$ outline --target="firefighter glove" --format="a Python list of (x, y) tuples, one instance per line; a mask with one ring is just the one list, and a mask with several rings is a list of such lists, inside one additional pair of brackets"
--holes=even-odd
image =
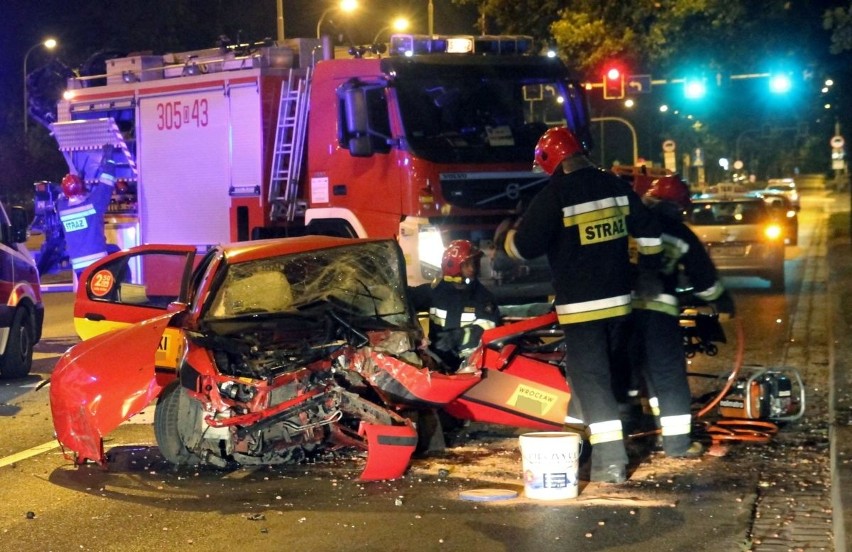
[(456, 328), (454, 329), (446, 330), (441, 333), (434, 344), (436, 350), (444, 352), (451, 352), (458, 351), (462, 342), (464, 332), (464, 328)]
[(494, 246), (497, 251), (504, 251), (506, 237), (507, 237), (509, 230), (516, 228), (519, 220), (513, 217), (510, 217), (503, 220), (496, 229), (493, 239)]
[(733, 299), (726, 289), (713, 303), (716, 311), (722, 315), (727, 315), (727, 318), (735, 318), (735, 305)]
[(463, 328), (464, 332), (461, 340), (460, 347), (463, 351), (467, 350), (471, 350), (477, 346), (480, 343), (484, 330), (481, 326), (474, 325)]
[(648, 300), (660, 295), (663, 291), (663, 285), (661, 280), (656, 271), (647, 269), (640, 269), (635, 283), (635, 294), (640, 299)]

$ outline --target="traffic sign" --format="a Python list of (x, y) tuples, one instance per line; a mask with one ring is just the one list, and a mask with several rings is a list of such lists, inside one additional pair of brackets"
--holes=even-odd
[(674, 152), (676, 147), (675, 141), (671, 140), (667, 140), (663, 142), (662, 147), (664, 152)]
[(832, 137), (830, 141), (830, 145), (834, 148), (841, 148), (843, 147), (845, 143), (844, 138), (840, 135), (836, 135)]
[(627, 78), (626, 84), (627, 86), (627, 92), (633, 94), (646, 94), (651, 92), (652, 82), (651, 75), (632, 75)]

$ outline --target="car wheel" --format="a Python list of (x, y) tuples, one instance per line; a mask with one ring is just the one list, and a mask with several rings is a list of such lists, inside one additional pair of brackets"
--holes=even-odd
[(5, 352), (0, 358), (0, 378), (4, 379), (21, 378), (29, 374), (32, 364), (33, 350), (35, 339), (35, 331), (29, 309), (25, 307), (19, 307), (16, 311), (10, 329)]
[(190, 466), (200, 464), (200, 458), (186, 447), (179, 431), (181, 394), (185, 393), (178, 380), (168, 385), (161, 394), (155, 407), (154, 424), (155, 437), (159, 450), (166, 461), (177, 466)]

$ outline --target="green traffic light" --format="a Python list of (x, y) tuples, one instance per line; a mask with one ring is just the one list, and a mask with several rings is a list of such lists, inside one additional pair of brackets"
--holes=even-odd
[(790, 91), (792, 87), (792, 82), (789, 76), (785, 74), (775, 74), (770, 77), (769, 86), (771, 92), (775, 94), (784, 94)]
[(706, 94), (706, 87), (703, 80), (699, 80), (687, 80), (685, 83), (684, 92), (686, 99), (699, 99), (703, 98)]

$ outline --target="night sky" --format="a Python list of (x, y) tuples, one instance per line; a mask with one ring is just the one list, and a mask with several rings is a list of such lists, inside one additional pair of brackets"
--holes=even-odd
[[(23, 64), (25, 52), (49, 36), (58, 38), (60, 45), (54, 54), (68, 67), (76, 69), (91, 55), (101, 50), (115, 49), (127, 52), (149, 50), (159, 53), (213, 47), (217, 36), (224, 34), (235, 40), (240, 31), (241, 43), (276, 37), (276, 0), (150, 0), (121, 3), (110, 0), (0, 0), (0, 124), (12, 124), (8, 119), (15, 118), (19, 126), (22, 109)], [(398, 16), (407, 16), (414, 24), (413, 32), (426, 33), (428, 28), (427, 8), (430, 0), (360, 0), (361, 9), (349, 22), (340, 20), (357, 44), (369, 43), (377, 32)], [(284, 0), (285, 38), (314, 37), (318, 20), (325, 9), (337, 5), (339, 0)], [(435, 33), (473, 33), (476, 20), (476, 8), (455, 6), (450, 0), (433, 0)], [(27, 69), (31, 71), (50, 60), (50, 53), (37, 46), (28, 56)], [(178, 48), (160, 35), (184, 42)], [(324, 21), (337, 23), (334, 13), (329, 13)], [(178, 11), (177, 5), (186, 6), (185, 12)], [(326, 24), (323, 29), (334, 30)]]
[[(78, 69), (96, 52), (110, 50), (126, 54), (148, 51), (158, 54), (213, 47), (218, 36), (226, 35), (234, 41), (249, 42), (276, 37), (276, 0), (151, 0), (120, 2), (112, 0), (0, 0), (0, 143), (4, 137), (19, 142), (23, 123), (23, 63), (25, 51), (51, 35), (61, 43), (54, 55), (37, 45), (28, 58), (28, 69), (32, 71), (51, 60), (53, 55), (69, 68)], [(330, 14), (325, 21), (337, 23), (348, 31), (355, 44), (368, 44), (378, 31), (402, 14), (413, 21), (413, 33), (426, 33), (428, 29), (427, 8), (430, 0), (360, 0), (362, 9), (348, 19)], [(286, 38), (315, 37), (317, 20), (327, 8), (337, 5), (340, 0), (283, 0)], [(448, 0), (434, 0), (434, 32), (441, 34), (476, 34), (477, 13), (474, 6), (459, 7)], [(849, 56), (829, 56), (824, 60), (832, 62), (837, 77), (843, 79), (837, 90), (848, 90), (849, 66), (845, 61)], [(839, 0), (812, 0), (807, 5), (814, 17), (820, 19), (825, 7), (844, 3)], [(0, 168), (20, 164), (15, 148), (0, 149)], [(644, 132), (649, 139), (657, 141), (655, 132)], [(852, 111), (837, 111), (842, 120)], [(655, 142), (641, 149), (655, 150)], [(327, 32), (334, 29), (328, 24), (322, 27)], [(5, 182), (0, 174), (0, 187)], [(18, 177), (26, 181), (30, 176)], [(2, 164), (4, 153), (7, 163)]]

